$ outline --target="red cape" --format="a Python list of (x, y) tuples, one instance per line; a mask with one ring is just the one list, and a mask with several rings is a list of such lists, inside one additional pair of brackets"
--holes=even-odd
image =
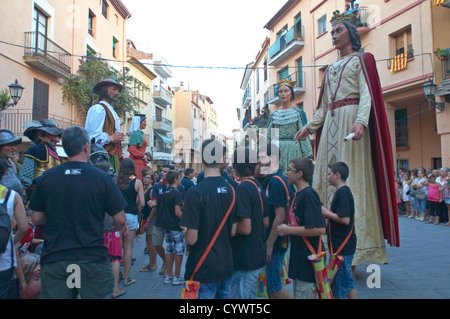
[[(395, 178), (395, 170), (393, 162), (392, 146), (385, 106), (375, 60), (372, 54), (368, 53), (363, 53), (357, 55), (360, 60), (364, 76), (368, 85), (372, 100), (372, 106), (369, 121), (369, 132), (371, 140), (372, 160), (375, 173), (379, 207), (384, 237), (391, 246), (400, 247), (398, 223), (398, 207), (396, 201)], [(318, 109), (323, 95), (323, 88), (325, 84), (326, 75), (325, 73), (319, 95)], [(321, 134), (321, 127), (316, 133), (316, 143), (315, 148), (317, 152)]]

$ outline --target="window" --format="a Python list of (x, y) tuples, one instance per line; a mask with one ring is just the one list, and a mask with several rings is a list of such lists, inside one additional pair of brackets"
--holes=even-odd
[(267, 60), (267, 56), (265, 56), (264, 61), (264, 82), (266, 82), (268, 78)]
[(301, 57), (298, 61), (297, 59), (297, 74), (298, 72), (297, 81), (298, 87), (303, 87), (303, 72), (302, 59)]
[(412, 42), (412, 37), (411, 26), (408, 26), (408, 27), (401, 30), (391, 35), (393, 46), (392, 52), (392, 56), (396, 56), (403, 53), (408, 52), (408, 58), (412, 58), (414, 54)]
[(95, 16), (91, 10), (89, 10), (88, 23), (88, 33), (93, 37), (94, 37), (95, 21)]
[(114, 36), (113, 38), (113, 56), (114, 58), (118, 58), (119, 46), (118, 47), (119, 42)]
[(297, 38), (302, 38), (302, 34), (301, 17), (301, 13), (299, 13), (299, 14), (296, 18), (295, 23), (294, 21), (295, 34)]
[(47, 36), (47, 31), (48, 19), (46, 15), (39, 10), (40, 9), (35, 8), (34, 11), (33, 24), (34, 30), (36, 33), (40, 33), (45, 36)]
[(397, 159), (397, 170), (403, 169), (408, 170), (410, 169), (409, 164), (409, 159)]
[(259, 91), (259, 80), (260, 82), (259, 75), (259, 68), (258, 68), (254, 71), (256, 71), (256, 93), (260, 92)]
[(286, 67), (284, 68), (278, 72), (279, 78), (279, 80), (283, 80), (281, 79), (286, 78), (289, 76), (289, 69), (290, 68)]
[(398, 110), (395, 110), (395, 125), (396, 143), (396, 147), (407, 147), (408, 145), (408, 130), (407, 113), (407, 109), (402, 109)]
[(327, 24), (326, 15), (325, 15), (318, 19), (318, 35), (320, 35), (326, 32), (327, 31), (327, 27), (326, 22)]
[(34, 120), (40, 120), (48, 118), (49, 94), (49, 85), (46, 83), (36, 79), (34, 79), (33, 95), (32, 118)]
[(108, 2), (107, 4), (106, 0), (102, 0), (102, 14), (107, 20), (108, 18)]

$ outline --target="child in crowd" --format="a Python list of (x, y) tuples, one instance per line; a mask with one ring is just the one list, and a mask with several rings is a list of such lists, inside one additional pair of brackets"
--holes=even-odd
[(410, 218), (415, 218), (419, 216), (418, 210), (418, 206), (412, 192), (412, 185), (418, 181), (418, 171), (417, 169), (413, 169), (411, 172), (411, 178), (409, 184), (410, 187), (408, 195), (409, 195), (410, 199), (411, 209), (411, 214), (407, 217)]
[(240, 216), (236, 225), (236, 235), (231, 239), (234, 263), (234, 272), (232, 280), (231, 293), (231, 299), (257, 299), (257, 287), (258, 279), (266, 264), (266, 243), (264, 223), (264, 219), (267, 213), (265, 209), (266, 203), (266, 199), (264, 195), (263, 189), (257, 180), (253, 177), (255, 168), (257, 164), (257, 153), (248, 148), (235, 150), (233, 158), (233, 166), (238, 178), (240, 179), (240, 185), (236, 188), (237, 198), (237, 215)]
[[(184, 283), (184, 279), (180, 275), (183, 256), (186, 250), (186, 245), (183, 231), (180, 227), (180, 222), (182, 214), (183, 198), (182, 193), (177, 189), (181, 182), (180, 173), (175, 170), (170, 170), (166, 176), (166, 183), (169, 187), (168, 191), (164, 194), (163, 203), (162, 228), (165, 230), (165, 241), (166, 245), (165, 262), (167, 267), (164, 282), (166, 284), (180, 285)], [(175, 277), (173, 273), (173, 267), (175, 261)]]
[(404, 217), (409, 217), (411, 214), (411, 205), (409, 192), (410, 188), (411, 176), (408, 172), (406, 172), (403, 174), (402, 183), (402, 193), (403, 201), (405, 202), (406, 210), (406, 216)]
[[(436, 182), (436, 178), (435, 175), (431, 175), (429, 179), (428, 186), (428, 195), (427, 195), (430, 208), (430, 219), (425, 223), (433, 223), (437, 225), (440, 223), (441, 213), (440, 203), (444, 202), (443, 201), (443, 194), (442, 187), (440, 183)], [(436, 219), (433, 218), (436, 217)]]
[(346, 184), (349, 173), (348, 166), (343, 162), (336, 162), (328, 166), (328, 183), (336, 188), (334, 196), (331, 203), (331, 209), (329, 210), (322, 206), (322, 211), (325, 218), (329, 219), (328, 240), (328, 245), (335, 253), (343, 245), (339, 255), (343, 256), (344, 260), (336, 273), (331, 285), (332, 293), (335, 299), (356, 299), (356, 288), (351, 266), (356, 247), (356, 236), (354, 226), (354, 215), (355, 211), (353, 195), (350, 189)]
[(278, 232), (280, 236), (285, 236), (290, 235), (291, 242), (289, 272), (288, 275), (294, 281), (294, 299), (317, 299), (317, 289), (314, 268), (308, 258), (311, 253), (304, 239), (305, 237), (310, 242), (316, 252), (322, 244), (320, 236), (326, 234), (326, 226), (322, 211), (320, 199), (316, 191), (310, 186), (309, 182), (312, 177), (314, 169), (314, 165), (311, 159), (298, 157), (290, 161), (286, 174), (287, 174), (289, 184), (296, 186), (297, 192), (292, 204), (292, 217), (295, 221), (296, 226), (289, 226), (283, 223), (277, 227)]

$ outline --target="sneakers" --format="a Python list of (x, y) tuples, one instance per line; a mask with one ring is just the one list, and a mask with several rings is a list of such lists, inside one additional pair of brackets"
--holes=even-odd
[(173, 280), (173, 277), (170, 277), (165, 275), (164, 278), (164, 284), (171, 284)]
[(172, 277), (165, 275), (164, 278), (164, 284), (172, 284), (178, 286), (176, 285), (180, 285), (184, 284), (184, 281), (183, 277)]
[(174, 285), (180, 285), (184, 284), (184, 280), (183, 277), (174, 277), (172, 283)]

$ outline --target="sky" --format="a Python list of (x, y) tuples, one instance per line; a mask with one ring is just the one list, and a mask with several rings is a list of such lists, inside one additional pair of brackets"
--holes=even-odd
[(155, 60), (161, 57), (172, 67), (172, 78), (167, 79), (170, 86), (179, 86), (180, 82), (184, 82), (185, 89), (196, 90), (210, 98), (217, 113), (218, 131), (227, 136), (232, 136), (231, 130), (239, 127), (236, 109), (241, 106), (244, 93), (240, 88), (246, 65), (254, 60), (269, 32), (263, 26), (283, 7), (287, 0), (171, 0), (158, 1), (154, 0), (121, 0), (133, 16), (126, 22), (126, 38), (132, 40), (138, 50), (153, 54)]

